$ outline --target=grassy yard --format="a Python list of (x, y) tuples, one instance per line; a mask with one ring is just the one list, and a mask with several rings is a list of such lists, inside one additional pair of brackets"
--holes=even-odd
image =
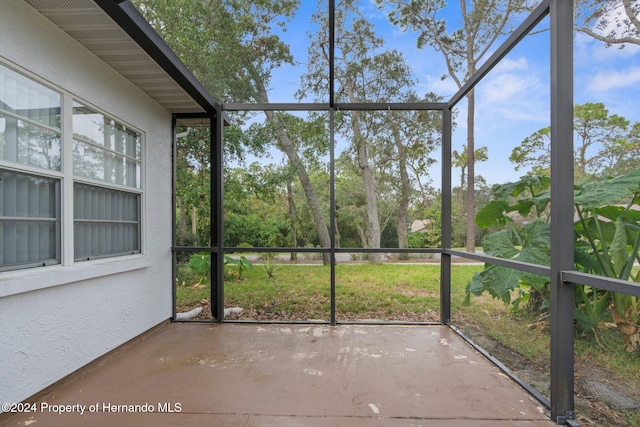
[[(466, 333), (541, 392), (548, 396), (549, 329), (547, 320), (538, 313), (530, 313), (524, 310), (513, 312), (501, 302), (486, 296), (472, 298), (470, 305), (464, 307), (465, 286), (474, 273), (482, 269), (482, 265), (460, 265), (452, 264), (452, 323)], [(362, 320), (392, 320), (418, 322), (439, 321), (440, 264), (387, 264), (375, 265), (363, 263), (359, 264), (341, 264), (336, 267), (336, 316), (339, 321)], [(328, 266), (279, 264), (271, 279), (262, 264), (255, 264), (242, 278), (225, 282), (225, 307), (243, 307), (240, 319), (269, 320), (328, 320), (330, 316), (330, 270)], [(640, 425), (640, 415), (637, 410), (613, 410), (581, 388), (585, 378), (596, 379), (602, 383), (614, 385), (627, 396), (640, 402), (640, 356), (624, 351), (620, 335), (616, 329), (603, 324), (598, 333), (598, 342), (589, 334), (578, 335), (576, 342), (576, 370), (577, 404), (583, 426), (597, 425), (608, 426)], [(177, 283), (178, 311), (186, 311), (196, 306), (208, 306), (209, 290), (208, 284), (198, 285), (199, 279), (185, 266), (180, 269)]]
[[(439, 264), (386, 264), (374, 265), (364, 264), (344, 264), (336, 266), (336, 306), (338, 318), (347, 319), (406, 320), (417, 321), (437, 321), (440, 301), (439, 296), (440, 271)], [(317, 320), (328, 320), (330, 315), (330, 267), (319, 265), (279, 265), (272, 278), (267, 278), (263, 266), (258, 264), (246, 272), (242, 279), (225, 281), (225, 307), (242, 307), (244, 311), (241, 317), (246, 319)], [(199, 281), (186, 266), (181, 268), (177, 291), (179, 312), (198, 305), (209, 298), (209, 285), (196, 285)], [(466, 281), (482, 266), (466, 266), (453, 268), (454, 301), (462, 302)]]

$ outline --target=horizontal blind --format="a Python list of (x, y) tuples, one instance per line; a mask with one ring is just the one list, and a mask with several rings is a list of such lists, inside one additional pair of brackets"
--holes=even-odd
[(60, 182), (56, 179), (46, 178), (0, 169), (0, 270), (4, 270), (32, 265), (43, 265), (60, 263)]
[(140, 234), (140, 194), (75, 182), (74, 187), (74, 227), (75, 257), (77, 261), (109, 256), (138, 253), (141, 251)]

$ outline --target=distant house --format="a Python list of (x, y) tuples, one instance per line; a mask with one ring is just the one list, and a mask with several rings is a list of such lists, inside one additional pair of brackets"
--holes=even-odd
[(0, 402), (19, 402), (172, 316), (172, 153), (174, 113), (213, 113), (217, 105), (129, 2), (110, 0), (1, 0), (0, 15)]
[(428, 231), (433, 228), (431, 219), (425, 219), (423, 220), (414, 220), (411, 224), (410, 228), (410, 232), (414, 233), (415, 232), (424, 232)]

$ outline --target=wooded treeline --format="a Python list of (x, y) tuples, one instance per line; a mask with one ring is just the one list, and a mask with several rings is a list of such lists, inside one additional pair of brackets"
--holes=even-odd
[[(438, 247), (440, 243), (440, 190), (433, 187), (433, 174), (440, 175), (438, 152), (441, 139), (441, 116), (438, 112), (385, 110), (381, 111), (338, 111), (336, 115), (335, 188), (335, 238), (337, 247), (370, 248)], [(261, 113), (227, 112), (231, 122), (225, 130), (225, 246), (329, 247), (329, 187), (330, 179), (328, 118), (326, 113), (265, 112)], [(281, 35), (302, 6), (298, 0), (268, 0), (257, 2), (238, 0), (136, 0), (138, 8), (218, 101), (268, 103), (275, 88), (271, 86), (273, 71), (286, 65), (305, 64), (296, 95), (299, 101), (328, 101), (328, 12), (321, 6), (312, 16), (307, 29), (308, 54), (296, 58)], [(415, 31), (417, 48), (432, 48), (441, 53), (450, 77), (460, 88), (487, 54), (537, 2), (513, 0), (459, 2), (459, 19), (443, 13), (447, 4), (441, 0), (380, 0), (376, 2), (400, 31)], [(337, 102), (434, 102), (443, 100), (435, 94), (422, 92), (415, 75), (403, 53), (388, 47), (358, 0), (337, 1), (335, 20), (335, 93)], [(639, 125), (619, 116), (610, 115), (603, 104), (593, 103), (576, 107), (576, 178), (582, 180), (637, 168)], [(177, 222), (178, 245), (210, 245), (209, 135), (206, 128), (178, 129)], [(474, 224), (475, 213), (493, 198), (491, 190), (475, 172), (475, 165), (492, 156), (486, 147), (476, 147), (474, 133), (474, 91), (467, 95), (466, 145), (453, 153), (454, 180), (453, 197), (453, 246), (472, 250), (485, 232)], [(609, 45), (638, 43), (637, 5), (626, 0), (604, 3), (582, 0), (577, 3), (576, 29)], [(538, 173), (548, 167), (548, 129), (540, 129), (515, 148), (510, 159), (516, 166)], [(613, 20), (626, 30), (616, 33), (599, 31)], [(625, 13), (611, 15), (616, 6)]]

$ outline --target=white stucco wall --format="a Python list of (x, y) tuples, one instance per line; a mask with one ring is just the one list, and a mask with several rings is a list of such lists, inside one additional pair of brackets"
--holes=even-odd
[(171, 317), (172, 311), (171, 285), (171, 114), (54, 25), (20, 0), (2, 0), (0, 6), (0, 60), (19, 66), (111, 115), (141, 130), (146, 134), (144, 150), (143, 255), (76, 263), (69, 266), (55, 266), (0, 273), (0, 402), (20, 402), (118, 346)]

